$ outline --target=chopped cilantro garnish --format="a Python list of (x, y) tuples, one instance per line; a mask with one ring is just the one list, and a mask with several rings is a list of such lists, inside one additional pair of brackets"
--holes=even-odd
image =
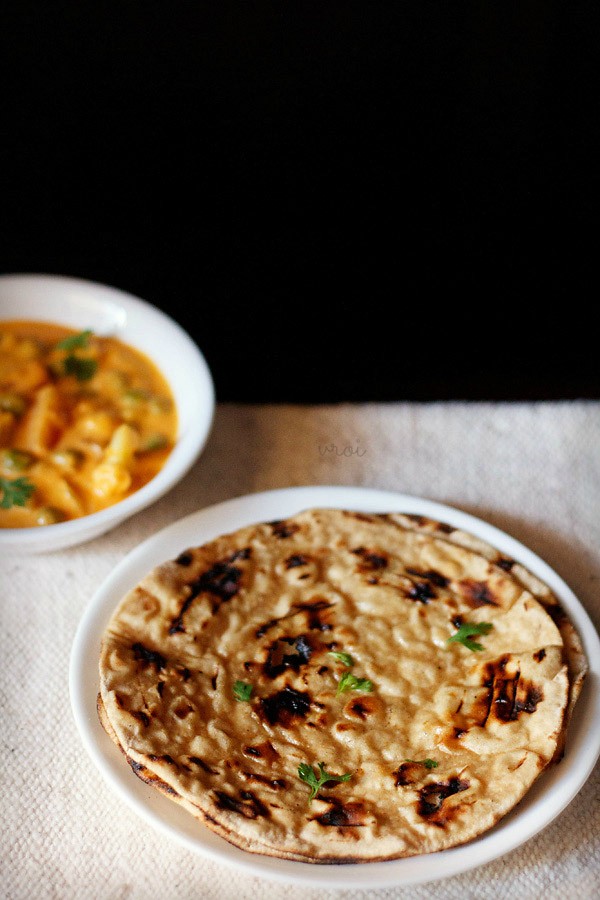
[(97, 369), (98, 364), (95, 359), (75, 355), (72, 351), (87, 348), (89, 344), (89, 339), (94, 332), (88, 329), (77, 334), (69, 336), (56, 344), (54, 349), (66, 351), (68, 355), (62, 360), (62, 364), (52, 364), (51, 369), (58, 375), (74, 376), (80, 382), (87, 381), (93, 377)]
[(374, 689), (371, 681), (365, 678), (358, 678), (350, 672), (345, 672), (341, 677), (338, 683), (337, 694), (344, 692), (353, 690), (354, 691), (370, 692)]
[(79, 382), (87, 381), (93, 377), (97, 369), (98, 364), (96, 360), (88, 358), (83, 358), (70, 354), (64, 359), (63, 367), (65, 375), (73, 375)]
[(463, 623), (455, 634), (447, 639), (447, 644), (454, 643), (460, 643), (472, 651), (484, 651), (483, 645), (470, 639), (474, 635), (484, 635), (489, 633), (494, 626), (490, 623), (483, 622), (481, 623)]
[(348, 653), (335, 651), (330, 651), (328, 655), (332, 656), (334, 658), (344, 664), (346, 667), (350, 668), (354, 665), (354, 661), (352, 656)]
[(241, 702), (248, 702), (252, 694), (253, 686), (246, 682), (240, 680), (236, 680), (233, 686), (233, 692), (236, 699)]
[(56, 344), (55, 349), (60, 350), (70, 351), (77, 348), (83, 348), (88, 347), (89, 339), (93, 333), (91, 330), (87, 329), (77, 334), (69, 336), (65, 338)]
[(142, 442), (137, 452), (142, 453), (151, 452), (164, 449), (168, 446), (168, 440), (166, 436), (162, 434), (156, 433), (150, 435), (144, 440)]
[(14, 479), (10, 479), (0, 478), (0, 489), (2, 496), (0, 503), (1, 508), (8, 509), (14, 506), (25, 506), (26, 502), (36, 489), (34, 484), (24, 477)]
[(346, 782), (352, 777), (352, 773), (347, 773), (343, 775), (333, 775), (326, 772), (324, 762), (318, 763), (319, 775), (316, 774), (312, 766), (305, 763), (301, 763), (298, 768), (298, 775), (300, 779), (308, 784), (311, 788), (311, 792), (309, 798), (309, 804), (314, 798), (321, 787), (329, 782)]
[(429, 758), (425, 758), (427, 759), (421, 760), (405, 759), (405, 762), (411, 763), (423, 766), (429, 770), (439, 767), (439, 762)]

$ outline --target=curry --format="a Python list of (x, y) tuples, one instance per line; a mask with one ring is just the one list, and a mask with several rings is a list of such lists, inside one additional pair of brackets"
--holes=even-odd
[(0, 527), (15, 528), (53, 524), (91, 514), (122, 500), (150, 481), (163, 467), (175, 443), (177, 430), (176, 406), (169, 385), (155, 364), (140, 351), (111, 337), (98, 337), (89, 330), (78, 332), (54, 323), (21, 321), (0, 322)]

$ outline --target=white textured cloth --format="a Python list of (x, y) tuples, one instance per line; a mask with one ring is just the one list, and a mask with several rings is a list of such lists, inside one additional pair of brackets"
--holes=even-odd
[(6, 557), (1, 560), (1, 739), (2, 807), (0, 895), (15, 900), (103, 898), (141, 900), (279, 898), (310, 900), (334, 898), (478, 898), (532, 898), (582, 900), (600, 896), (600, 816), (598, 768), (574, 802), (543, 832), (503, 858), (457, 877), (413, 887), (365, 891), (331, 891), (271, 882), (214, 863), (179, 846), (138, 818), (107, 786), (82, 747), (71, 713), (68, 691), (69, 652), (79, 619), (92, 594), (129, 550), (163, 526), (202, 507), (249, 492), (301, 484), (348, 484), (396, 490), (448, 503), (486, 519), (512, 534), (548, 561), (575, 591), (598, 627), (600, 616), (600, 402), (509, 404), (456, 403), (343, 405), (322, 407), (220, 405), (209, 445), (191, 473), (165, 498), (106, 535), (80, 547), (36, 557)]

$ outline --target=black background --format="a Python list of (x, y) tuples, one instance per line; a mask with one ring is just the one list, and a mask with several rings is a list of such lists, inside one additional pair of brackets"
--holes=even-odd
[(3, 112), (1, 269), (6, 272), (53, 272), (103, 281), (138, 295), (165, 309), (191, 332), (208, 358), (221, 400), (282, 401), (600, 397), (597, 316), (597, 194), (593, 191), (598, 143), (595, 83), (598, 33), (592, 18), (593, 4), (555, 2), (287, 2), (215, 3), (15, 3), (4, 7), (1, 51)]

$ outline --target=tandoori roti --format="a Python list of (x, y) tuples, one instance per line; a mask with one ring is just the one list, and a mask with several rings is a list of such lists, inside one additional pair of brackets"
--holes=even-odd
[(249, 526), (191, 549), (154, 569), (124, 598), (112, 616), (102, 641), (98, 705), (101, 721), (136, 774), (179, 803), (208, 827), (246, 851), (314, 863), (370, 862), (432, 852), (467, 842), (491, 827), (518, 803), (542, 771), (562, 754), (568, 720), (585, 676), (586, 662), (578, 636), (550, 590), (523, 567), (467, 533), (420, 516), (371, 514), (334, 509), (310, 509), (288, 519)]

